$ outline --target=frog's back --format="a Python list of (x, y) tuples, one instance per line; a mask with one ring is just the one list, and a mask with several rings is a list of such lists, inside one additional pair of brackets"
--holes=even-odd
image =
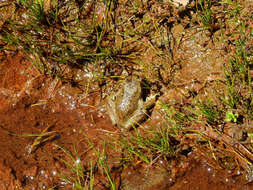
[(123, 89), (123, 94), (120, 98), (119, 108), (122, 113), (124, 114), (123, 117), (126, 116), (128, 116), (136, 110), (138, 106), (138, 102), (141, 98), (141, 89), (140, 82), (136, 80), (137, 79), (131, 77), (126, 79)]

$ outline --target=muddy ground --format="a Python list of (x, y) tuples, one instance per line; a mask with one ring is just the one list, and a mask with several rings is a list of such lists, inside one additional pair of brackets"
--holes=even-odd
[[(98, 92), (85, 96), (83, 92), (76, 93), (76, 89), (68, 85), (61, 84), (60, 82), (40, 74), (29, 61), (27, 61), (22, 53), (18, 52), (5, 58), (1, 65), (1, 112), (0, 116), (1, 122), (1, 144), (0, 148), (1, 154), (1, 189), (46, 189), (50, 188), (63, 189), (72, 189), (72, 184), (69, 184), (60, 178), (71, 173), (70, 170), (63, 161), (73, 162), (69, 156), (65, 153), (61, 147), (71, 152), (77, 152), (76, 159), (80, 159), (83, 165), (87, 167), (87, 174), (89, 163), (93, 160), (94, 167), (96, 163), (97, 156), (93, 149), (102, 150), (104, 142), (112, 140), (111, 137), (118, 138), (119, 129), (112, 125), (104, 108)], [(193, 152), (179, 161), (173, 161), (169, 166), (159, 159), (152, 165), (135, 165), (122, 168), (117, 158), (121, 155), (109, 148), (106, 148), (106, 153), (108, 157), (108, 164), (116, 181), (118, 186), (131, 189), (204, 189), (251, 189), (253, 186), (247, 183), (239, 170), (223, 170), (214, 167), (207, 162), (205, 156), (201, 156), (197, 152)], [(98, 170), (95, 174), (96, 178), (94, 185), (96, 189), (106, 189), (104, 173), (95, 167), (94, 172)], [(50, 138), (38, 146), (34, 145), (36, 137), (32, 137), (31, 134), (41, 134), (44, 132), (54, 132), (41, 138)]]
[[(130, 45), (138, 47), (134, 42), (148, 43), (136, 55), (142, 64), (137, 64), (131, 59), (131, 63), (124, 65), (125, 60), (119, 64), (106, 64), (102, 69), (98, 65), (90, 64), (84, 68), (66, 64), (59, 66), (51, 62), (43, 65), (49, 65), (51, 72), (42, 72), (40, 67), (34, 61), (39, 57), (35, 52), (32, 58), (22, 48), (12, 49), (9, 44), (1, 43), (0, 68), (0, 190), (6, 190), (23, 189), (27, 190), (44, 189), (86, 189), (105, 190), (109, 189), (140, 190), (160, 190), (201, 189), (218, 190), (222, 189), (247, 190), (253, 189), (252, 155), (251, 149), (237, 142), (234, 134), (242, 131), (235, 131), (233, 126), (237, 125), (243, 127), (245, 123), (228, 122), (224, 124), (225, 129), (223, 134), (209, 128), (210, 123), (192, 122), (190, 127), (171, 138), (171, 143), (175, 148), (170, 155), (157, 154), (147, 162), (139, 157), (129, 156), (125, 153), (126, 147), (120, 146), (120, 142), (137, 134), (143, 135), (143, 139), (148, 138), (147, 130), (156, 131), (170, 126), (171, 122), (166, 116), (163, 105), (165, 104), (176, 109), (181, 110), (196, 100), (215, 99), (215, 93), (224, 88), (224, 83), (215, 83), (224, 79), (224, 71), (223, 67), (227, 60), (228, 53), (219, 39), (222, 32), (218, 29), (210, 35), (210, 31), (183, 21), (174, 23), (170, 28), (171, 35), (174, 41), (168, 43), (159, 36), (149, 41), (146, 37), (139, 39), (134, 39)], [(155, 104), (149, 112), (149, 116), (135, 129), (128, 131), (122, 131), (119, 126), (113, 126), (105, 106), (105, 100), (108, 95), (122, 80), (127, 75), (136, 75), (155, 90), (159, 95)], [(115, 13), (119, 18), (129, 10), (123, 6), (128, 2), (122, 1), (115, 9)], [(93, 11), (98, 13), (97, 22), (102, 22), (104, 18), (102, 13), (105, 8), (101, 2)], [(0, 23), (1, 27), (14, 10), (12, 3), (3, 15), (4, 21)], [(132, 21), (123, 25), (119, 30), (126, 30), (134, 25)], [(168, 7), (159, 6), (154, 3), (157, 7), (152, 10), (155, 18), (157, 9), (167, 10)], [(119, 35), (114, 38), (116, 46), (124, 41)], [(97, 72), (104, 70), (103, 80), (97, 79)], [(88, 0), (85, 12), (93, 6)], [(161, 36), (168, 36), (166, 30), (160, 30)], [(107, 39), (104, 46), (110, 46), (111, 41)], [(252, 121), (246, 124), (248, 128), (253, 126)], [(61, 77), (57, 76), (57, 70), (61, 71)], [(219, 129), (218, 124), (214, 122), (215, 129)], [(173, 46), (169, 54), (167, 48)], [(251, 3), (247, 3), (243, 6), (248, 7)], [(198, 121), (203, 120), (200, 115)], [(173, 55), (173, 59), (167, 55)], [(146, 82), (147, 77), (151, 79)], [(159, 53), (160, 48), (163, 52)]]

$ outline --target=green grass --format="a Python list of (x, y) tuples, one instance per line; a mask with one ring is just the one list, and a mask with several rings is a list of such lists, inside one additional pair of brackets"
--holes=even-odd
[(135, 132), (131, 137), (127, 137), (122, 135), (121, 138), (122, 140), (117, 143), (116, 141), (116, 145), (122, 148), (122, 149), (125, 153), (123, 160), (124, 161), (134, 161), (136, 157), (137, 159), (138, 160), (148, 164), (152, 163), (155, 160), (160, 157), (165, 159), (174, 155), (175, 151), (175, 145), (172, 139), (172, 133), (169, 128), (164, 128), (166, 129), (161, 129), (158, 131), (147, 131), (146, 135), (144, 136), (140, 134), (137, 129)]
[[(116, 190), (116, 185), (111, 173), (110, 169), (108, 165), (107, 156), (105, 151), (106, 147), (106, 142), (104, 142), (104, 145), (102, 150), (97, 149), (89, 139), (87, 139), (89, 144), (89, 149), (84, 151), (88, 153), (88, 150), (95, 151), (93, 152), (97, 155), (94, 159), (89, 161), (89, 165), (88, 166), (84, 166), (81, 159), (80, 160), (81, 155), (77, 152), (75, 148), (74, 149), (74, 154), (69, 151), (64, 147), (60, 145), (57, 145), (65, 154), (67, 157), (66, 159), (59, 159), (70, 169), (71, 173), (65, 174), (59, 174), (59, 178), (67, 184), (69, 184), (76, 190), (93, 190), (95, 187), (95, 178), (101, 177), (101, 175), (97, 174), (101, 171), (105, 173), (105, 178), (103, 177), (103, 179), (98, 179), (98, 181), (102, 182), (105, 187), (112, 190)], [(98, 170), (99, 167), (102, 170)]]
[[(97, 25), (96, 20), (93, 20), (91, 25), (83, 24), (83, 20), (79, 20), (79, 18), (72, 15), (70, 10), (59, 9), (53, 6), (48, 8), (49, 10), (45, 11), (44, 0), (33, 1), (29, 0), (21, 0), (15, 4), (17, 8), (15, 13), (22, 18), (21, 21), (12, 19), (7, 20), (3, 26), (0, 36), (0, 40), (6, 45), (0, 49), (1, 50), (14, 50), (18, 49), (24, 52), (39, 69), (43, 74), (50, 74), (55, 67), (50, 64), (55, 63), (58, 68), (56, 74), (58, 78), (64, 80), (65, 78), (61, 68), (62, 66), (67, 65), (81, 67), (86, 67), (88, 64), (100, 62), (107, 59), (112, 60), (120, 56), (120, 52), (115, 52), (114, 49), (103, 46), (100, 44), (105, 40), (104, 36), (110, 26), (110, 18), (112, 3), (112, 1), (105, 2), (107, 8), (105, 14), (105, 19), (101, 26)], [(24, 18), (20, 15), (22, 11), (25, 11), (27, 16)], [(74, 6), (75, 2), (70, 0), (71, 4), (66, 6)], [(71, 27), (74, 23), (75, 28)], [(80, 13), (81, 9), (76, 11)]]
[(212, 125), (216, 125), (214, 124), (220, 123), (218, 122), (224, 118), (222, 118), (223, 112), (223, 110), (218, 110), (220, 109), (216, 106), (214, 104), (212, 101), (207, 101), (205, 102), (201, 101), (203, 102), (198, 102), (196, 105), (197, 111), (195, 113), (198, 117), (198, 115), (205, 119), (207, 123), (207, 124)]
[[(215, 18), (213, 16), (213, 11), (211, 10), (212, 4), (212, 0), (199, 0), (198, 2), (199, 8), (200, 6), (199, 11), (199, 15), (201, 19), (201, 23), (203, 24), (204, 28), (209, 29), (213, 28), (212, 27), (213, 24), (214, 26)], [(198, 6), (197, 7), (198, 9)]]
[(88, 189), (92, 190), (94, 185), (94, 179), (93, 166), (94, 168), (92, 161), (90, 163), (90, 169), (87, 176), (84, 168), (81, 162), (80, 157), (74, 148), (74, 155), (62, 146), (59, 146), (68, 157), (70, 158), (71, 162), (64, 160), (62, 160), (63, 163), (70, 168), (71, 173), (72, 171), (72, 176), (68, 176), (61, 174), (63, 176), (59, 177), (67, 184), (71, 184), (74, 190), (85, 190), (88, 186)]
[(253, 119), (252, 112), (253, 114), (253, 103), (252, 84), (252, 80), (250, 74), (250, 62), (248, 61), (248, 57), (245, 51), (245, 44), (240, 39), (239, 42), (235, 44), (235, 52), (226, 65), (224, 65), (224, 69), (226, 78), (226, 87), (227, 87), (226, 91), (223, 95), (223, 101), (227, 106), (229, 109), (234, 110), (240, 115), (248, 119)]
[(98, 163), (101, 168), (102, 168), (105, 173), (110, 185), (109, 186), (111, 190), (116, 190), (116, 185), (114, 179), (113, 179), (108, 165), (107, 158), (105, 151), (106, 146), (106, 142), (104, 142), (104, 146), (102, 152), (102, 153), (96, 151), (97, 153), (98, 159)]

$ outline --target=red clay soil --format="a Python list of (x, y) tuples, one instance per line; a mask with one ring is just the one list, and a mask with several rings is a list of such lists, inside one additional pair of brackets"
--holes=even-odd
[[(50, 100), (50, 94), (53, 90), (49, 88), (52, 82), (33, 68), (32, 64), (23, 59), (23, 55), (20, 53), (14, 57), (10, 56), (0, 64), (0, 138), (0, 189), (18, 189), (22, 187), (25, 189), (31, 189), (48, 188), (60, 183), (59, 176), (65, 173), (69, 173), (69, 169), (63, 163), (63, 159), (71, 163), (72, 159), (59, 147), (63, 147), (68, 151), (72, 152), (76, 151), (84, 164), (89, 162), (95, 155), (89, 155), (90, 145), (87, 140), (87, 136), (99, 149), (99, 143), (97, 139), (106, 139), (100, 131), (104, 129), (108, 130), (112, 130), (112, 126), (108, 124), (110, 120), (99, 117), (95, 110), (89, 110), (92, 108), (83, 109), (86, 114), (87, 119), (81, 118), (77, 112), (67, 110), (61, 100), (57, 102), (58, 97), (54, 96), (54, 100)], [(31, 134), (41, 134), (44, 132), (53, 132), (52, 135), (46, 136), (50, 139), (38, 146), (34, 146), (36, 137), (32, 137)], [(93, 94), (88, 100), (91, 105), (97, 96)], [(46, 104), (39, 104), (40, 100), (46, 100)], [(101, 146), (104, 142), (100, 140)], [(89, 132), (87, 126), (93, 126), (89, 128)], [(98, 131), (94, 126), (98, 126)]]
[[(98, 150), (102, 150), (104, 140), (110, 140), (104, 131), (110, 131), (115, 134), (117, 131), (111, 124), (107, 116), (101, 116), (97, 111), (96, 107), (98, 94), (92, 94), (83, 101), (90, 106), (71, 110), (64, 103), (65, 99), (57, 94), (58, 88), (62, 85), (46, 76), (40, 74), (24, 57), (20, 52), (3, 59), (0, 64), (0, 175), (0, 190), (29, 189), (46, 189), (56, 187), (53, 189), (73, 189), (72, 184), (68, 185), (61, 180), (60, 176), (70, 174), (70, 169), (64, 164), (64, 160), (70, 163), (74, 161), (60, 148), (63, 147), (75, 156), (80, 159), (84, 167), (88, 166), (91, 160), (94, 160), (93, 164), (95, 164), (97, 155), (91, 149), (91, 141)], [(170, 181), (170, 175), (163, 175), (163, 183), (158, 180), (154, 180), (154, 184), (158, 181), (162, 185), (155, 184), (153, 189), (169, 189), (173, 190), (186, 189), (216, 190), (217, 189), (250, 189), (250, 185), (244, 185), (239, 174), (235, 177), (228, 173), (209, 172), (213, 169), (197, 163), (189, 159), (188, 164), (175, 181)], [(120, 155), (111, 150), (107, 150), (109, 168), (114, 168), (111, 175), (119, 177), (123, 177), (129, 174), (127, 169), (120, 175), (121, 170), (119, 166), (117, 170), (117, 162), (109, 160), (115, 157), (120, 157)], [(155, 170), (150, 170), (148, 175), (139, 172), (135, 169), (132, 173), (132, 177), (127, 177), (134, 184), (140, 179), (159, 178), (159, 176), (155, 176)], [(95, 189), (110, 189), (103, 184), (105, 177), (101, 174), (94, 180)], [(45, 138), (50, 138), (37, 146), (34, 144), (39, 138), (30, 134), (43, 134), (47, 134)], [(145, 185), (140, 186), (136, 185), (134, 189), (150, 189), (150, 187), (146, 186), (147, 182), (143, 182)], [(125, 180), (115, 179), (119, 187), (119, 182)], [(79, 113), (81, 112), (85, 113), (85, 117)], [(174, 171), (181, 171), (178, 168)], [(74, 154), (77, 152), (78, 156)]]
[(176, 183), (168, 189), (173, 190), (182, 190), (180, 189), (189, 190), (248, 190), (253, 189), (253, 188), (252, 184), (247, 184), (247, 183), (244, 179), (244, 178), (240, 172), (233, 172), (230, 170), (216, 170), (210, 166), (204, 163), (204, 164), (197, 162), (190, 162), (193, 166), (180, 177), (178, 177)]

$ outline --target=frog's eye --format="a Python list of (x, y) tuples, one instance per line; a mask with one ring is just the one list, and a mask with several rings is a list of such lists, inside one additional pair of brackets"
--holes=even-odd
[(112, 101), (116, 101), (117, 97), (116, 99), (116, 96), (113, 96), (112, 99)]

